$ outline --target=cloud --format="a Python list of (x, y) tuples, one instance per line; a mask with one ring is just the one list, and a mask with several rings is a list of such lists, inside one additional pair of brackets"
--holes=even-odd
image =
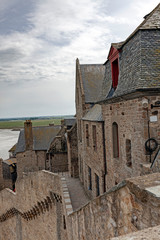
[(102, 0), (58, 0), (35, 0), (8, 0), (4, 1), (0, 0), (1, 7), (0, 12), (0, 91), (0, 101), (3, 101), (3, 105), (0, 104), (0, 117), (29, 115), (49, 115), (62, 113), (73, 114), (75, 110), (74, 106), (75, 64), (75, 59), (78, 57), (81, 63), (104, 63), (108, 54), (111, 42), (116, 42), (124, 40), (137, 26), (143, 20), (143, 16), (149, 12), (158, 4), (157, 0), (154, 1), (154, 7), (152, 0), (135, 0), (131, 1), (125, 0), (120, 1)]

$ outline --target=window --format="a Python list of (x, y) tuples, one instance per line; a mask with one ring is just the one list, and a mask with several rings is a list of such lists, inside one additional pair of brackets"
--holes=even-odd
[(111, 66), (112, 80), (112, 87), (110, 91), (110, 96), (112, 96), (114, 92), (117, 87), (118, 83), (119, 71), (119, 56), (120, 50), (115, 46), (111, 46), (111, 47), (108, 58), (110, 62)]
[(118, 62), (118, 58), (111, 63), (112, 69), (112, 85), (114, 89), (116, 89), (118, 84), (119, 69)]
[(96, 196), (99, 196), (100, 195), (99, 182), (99, 177), (96, 173), (95, 175), (95, 179), (96, 187)]
[(86, 126), (86, 145), (89, 146), (89, 127), (87, 123)]
[(97, 144), (96, 131), (96, 127), (94, 124), (92, 127), (92, 133), (93, 143), (93, 147), (96, 152), (97, 150)]
[(128, 167), (132, 167), (131, 153), (131, 140), (130, 139), (126, 139), (126, 164)]
[(113, 145), (113, 156), (114, 158), (118, 158), (119, 156), (119, 143), (118, 130), (118, 126), (116, 122), (115, 121), (112, 125), (112, 131)]
[(88, 167), (88, 182), (89, 184), (88, 189), (91, 190), (92, 190), (92, 174), (91, 169), (92, 168)]

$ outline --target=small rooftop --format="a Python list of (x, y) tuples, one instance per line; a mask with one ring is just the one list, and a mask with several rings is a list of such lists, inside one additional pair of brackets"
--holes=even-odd
[[(52, 126), (36, 127), (34, 127), (32, 128), (33, 132), (33, 150), (47, 150), (51, 142), (56, 136), (59, 131), (60, 131), (61, 127), (62, 126), (56, 125)], [(25, 129), (21, 130), (19, 136), (17, 145), (16, 149), (16, 153), (23, 152), (25, 151), (25, 137), (24, 130)]]
[(95, 104), (85, 115), (82, 119), (83, 120), (90, 121), (94, 121), (99, 122), (103, 121), (102, 116), (102, 112), (101, 105), (97, 104)]

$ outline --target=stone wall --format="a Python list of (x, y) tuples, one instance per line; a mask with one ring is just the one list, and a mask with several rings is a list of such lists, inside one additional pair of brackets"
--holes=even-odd
[(63, 217), (62, 196), (61, 181), (58, 175), (53, 174), (46, 171), (40, 171), (42, 172), (31, 173), (19, 182), (17, 183), (16, 188), (16, 193), (8, 189), (5, 189), (0, 192), (0, 205), (4, 207), (0, 209), (0, 235), (2, 240), (18, 239), (29, 240), (46, 239), (57, 240), (67, 239), (66, 231), (63, 227)]
[(67, 131), (67, 145), (68, 159), (68, 163), (69, 173), (71, 177), (78, 177), (79, 175), (78, 157), (78, 153), (77, 140), (77, 125), (78, 124), (74, 125), (71, 129)]
[(155, 240), (159, 240), (160, 232), (160, 226), (155, 226), (157, 227), (153, 227), (146, 229), (136, 232), (121, 236), (109, 239), (112, 240), (149, 240), (153, 239)]
[(30, 150), (22, 153), (18, 153), (16, 154), (17, 162), (17, 169), (18, 179), (21, 179), (23, 176), (23, 172), (25, 173), (37, 171), (44, 169), (45, 169), (46, 151), (36, 151)]
[(158, 225), (160, 224), (160, 211), (159, 204), (160, 204), (158, 196), (159, 196), (158, 190), (160, 186), (160, 174), (152, 174), (145, 176), (127, 180), (116, 186), (109, 191), (103, 195), (98, 197), (79, 210), (73, 213), (68, 216), (68, 220), (70, 224), (68, 231), (71, 240), (95, 240), (99, 239), (104, 240), (109, 239), (116, 236), (122, 235)]
[[(85, 162), (83, 166), (84, 178), (84, 187), (89, 197), (93, 198), (97, 196), (97, 188), (99, 187), (99, 194), (102, 194), (104, 191), (104, 175), (105, 171), (104, 166), (104, 156), (103, 127), (102, 122), (83, 121), (83, 132), (82, 136), (83, 152), (83, 158)], [(94, 144), (93, 135), (93, 127), (95, 127), (96, 137), (95, 142)], [(88, 125), (88, 136), (86, 136), (86, 125)], [(98, 187), (96, 179), (97, 175), (99, 178), (99, 185)], [(89, 167), (91, 170), (90, 174), (89, 172)]]
[(53, 154), (51, 160), (50, 158), (51, 164), (51, 171), (55, 173), (60, 172), (67, 172), (68, 170), (68, 162), (67, 153), (64, 152), (60, 153), (61, 152)]
[[(160, 108), (151, 108), (151, 104), (155, 105), (156, 101), (160, 100), (160, 97), (156, 96), (146, 96), (148, 103), (147, 108), (143, 108), (142, 102), (143, 98), (138, 98), (134, 99), (110, 104), (102, 105), (103, 118), (105, 121), (106, 162), (107, 166), (107, 172), (106, 183), (108, 189), (121, 181), (126, 178), (132, 177), (151, 172), (149, 163), (150, 159), (148, 154), (145, 149), (145, 144), (146, 140), (150, 137), (155, 138), (158, 142), (160, 139)], [(114, 158), (113, 149), (113, 134), (112, 130), (113, 126), (113, 123), (117, 123), (118, 127), (119, 156)], [(128, 139), (130, 142), (130, 166), (127, 162), (127, 145)], [(153, 122), (150, 121), (150, 117), (154, 117), (152, 116), (157, 116), (157, 121)], [(160, 168), (155, 166), (153, 171), (156, 171)], [(152, 153), (152, 161), (153, 159), (156, 152)]]

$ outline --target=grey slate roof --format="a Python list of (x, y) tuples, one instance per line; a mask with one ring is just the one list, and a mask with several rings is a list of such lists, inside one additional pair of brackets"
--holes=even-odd
[(82, 120), (91, 121), (95, 121), (100, 122), (98, 121), (103, 121), (102, 116), (102, 112), (101, 105), (97, 104), (95, 104), (85, 115), (82, 119)]
[(98, 100), (99, 94), (100, 90), (101, 92), (102, 84), (103, 80), (105, 71), (105, 66), (101, 64), (82, 64), (80, 65), (80, 69), (83, 85), (85, 97), (85, 102), (88, 103), (94, 103)]
[[(34, 127), (32, 128), (33, 132), (33, 150), (47, 150), (51, 142), (56, 136), (59, 131), (60, 131), (61, 127), (62, 126), (48, 126), (44, 127)], [(24, 152), (25, 150), (25, 139), (24, 130), (21, 130), (19, 136), (18, 142), (16, 148), (16, 153)]]
[(67, 126), (73, 126), (75, 124), (76, 120), (76, 118), (67, 118), (69, 119), (64, 119), (64, 125)]
[[(112, 85), (111, 70), (110, 62), (106, 61), (106, 71), (102, 89), (101, 98), (102, 101), (106, 99), (107, 100), (115, 99), (122, 96), (133, 93), (137, 91), (141, 92), (146, 90), (149, 91), (160, 91), (160, 57), (159, 53), (160, 43), (160, 4), (158, 4), (156, 8), (150, 13), (146, 15), (144, 20), (135, 30), (124, 42), (117, 43), (113, 43), (110, 45), (118, 49), (123, 49), (120, 52), (120, 57), (119, 61), (120, 71), (117, 89), (112, 95), (108, 93), (110, 93)], [(132, 60), (132, 68), (126, 68), (130, 65)], [(134, 55), (130, 56), (130, 53), (133, 53), (134, 48)], [(144, 31), (138, 31), (142, 29)]]

